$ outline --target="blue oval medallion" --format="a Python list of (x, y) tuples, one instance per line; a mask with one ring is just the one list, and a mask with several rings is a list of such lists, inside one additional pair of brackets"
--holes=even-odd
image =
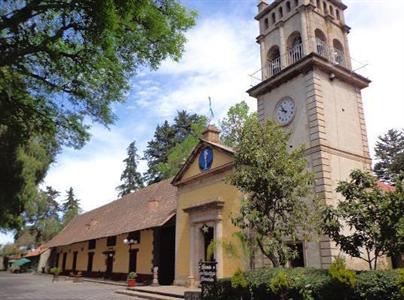
[(213, 151), (210, 147), (206, 147), (200, 152), (199, 159), (199, 167), (201, 171), (206, 171), (210, 169), (213, 161)]

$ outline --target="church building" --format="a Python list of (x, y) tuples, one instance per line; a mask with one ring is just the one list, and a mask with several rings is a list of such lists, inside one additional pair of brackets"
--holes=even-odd
[[(217, 263), (217, 278), (231, 277), (238, 268), (245, 269), (248, 264), (240, 254), (236, 255), (227, 249), (226, 244), (238, 244), (234, 234), (239, 230), (232, 224), (232, 218), (238, 214), (243, 194), (235, 187), (227, 183), (226, 176), (232, 172), (235, 150), (225, 146), (220, 142), (220, 132), (215, 126), (209, 125), (195, 148), (174, 178), (145, 188), (78, 217), (46, 246), (54, 248), (54, 262), (64, 270), (81, 270), (91, 276), (98, 272), (122, 279), (130, 271), (135, 271), (146, 281), (151, 279), (153, 267), (158, 267), (160, 283), (193, 286), (197, 286), (199, 281), (199, 262), (208, 259), (209, 245), (216, 241), (213, 257)], [(258, 6), (258, 13), (255, 18), (259, 24), (259, 34), (255, 41), (260, 45), (261, 61), (261, 81), (246, 92), (257, 100), (257, 113), (261, 121), (272, 120), (291, 132), (289, 143), (291, 149), (304, 145), (309, 168), (315, 175), (315, 194), (328, 204), (335, 205), (343, 197), (335, 192), (339, 181), (346, 180), (353, 169), (370, 170), (371, 164), (361, 94), (361, 90), (367, 87), (371, 81), (352, 70), (347, 36), (351, 28), (345, 23), (344, 12), (347, 7), (339, 0), (276, 0), (271, 2), (260, 0)], [(299, 257), (290, 265), (322, 268), (327, 268), (341, 251), (328, 237), (323, 236), (298, 243)], [(347, 257), (349, 268), (359, 269), (368, 268), (360, 260)], [(257, 254), (255, 264), (260, 267), (269, 263)]]

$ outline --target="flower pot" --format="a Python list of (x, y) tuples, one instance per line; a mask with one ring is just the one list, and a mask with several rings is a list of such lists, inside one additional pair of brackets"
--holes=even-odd
[(136, 279), (129, 279), (127, 280), (128, 286), (129, 287), (136, 287)]

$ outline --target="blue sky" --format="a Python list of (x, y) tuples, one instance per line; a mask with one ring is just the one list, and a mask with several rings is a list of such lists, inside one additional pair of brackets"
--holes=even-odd
[[(257, 0), (199, 0), (183, 0), (185, 5), (198, 11), (197, 25), (187, 33), (188, 40), (182, 60), (178, 63), (165, 60), (158, 71), (152, 72), (145, 70), (138, 73), (131, 81), (131, 88), (125, 103), (112, 106), (118, 120), (108, 129), (96, 124), (91, 129), (92, 140), (80, 150), (64, 149), (50, 169), (44, 184), (52, 186), (63, 193), (72, 185), (85, 211), (89, 210), (116, 199), (115, 187), (119, 184), (127, 145), (135, 139), (140, 152), (144, 150), (147, 142), (152, 138), (155, 127), (166, 119), (171, 121), (177, 110), (186, 110), (193, 113), (208, 114), (208, 96), (212, 98), (216, 121), (222, 117), (232, 104), (245, 100), (254, 111), (257, 103), (244, 92), (251, 86), (251, 80), (248, 75), (259, 69), (259, 49), (254, 39), (258, 34), (258, 25), (255, 19)], [(354, 59), (369, 65), (360, 71), (373, 81), (370, 87), (362, 92), (370, 146), (372, 149), (378, 136), (391, 128), (404, 128), (404, 76), (402, 72), (404, 68), (404, 0), (345, 0), (348, 6), (345, 19), (352, 30), (349, 36), (351, 55)], [(11, 240), (11, 235), (0, 234), (0, 244)], [(145, 162), (140, 163), (141, 170), (145, 170)]]

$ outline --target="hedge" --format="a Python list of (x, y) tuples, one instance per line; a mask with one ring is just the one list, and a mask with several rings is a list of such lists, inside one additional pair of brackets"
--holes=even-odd
[(378, 300), (397, 300), (404, 299), (404, 269), (398, 270), (382, 271), (378, 270), (374, 271), (366, 271), (356, 272), (353, 286), (338, 280), (331, 276), (327, 270), (322, 270), (311, 268), (295, 268), (291, 269), (273, 268), (264, 268), (244, 273), (247, 285), (234, 287), (235, 283), (244, 281), (239, 278), (235, 280), (227, 279), (219, 280), (216, 284), (204, 287), (202, 295), (202, 300), (279, 300), (288, 299), (301, 300), (335, 300), (355, 300), (359, 299)]

